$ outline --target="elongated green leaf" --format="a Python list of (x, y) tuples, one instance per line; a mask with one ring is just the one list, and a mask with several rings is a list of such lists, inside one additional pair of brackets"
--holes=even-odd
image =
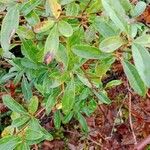
[(3, 103), (10, 109), (15, 112), (23, 114), (26, 114), (28, 112), (21, 106), (23, 105), (21, 105), (17, 102), (9, 95), (5, 95), (1, 98), (3, 99)]
[(71, 25), (65, 21), (62, 20), (58, 22), (58, 27), (59, 31), (62, 35), (66, 37), (70, 37), (73, 33), (73, 30)]
[(73, 107), (74, 106), (75, 98), (75, 84), (73, 78), (68, 84), (65, 90), (64, 95), (62, 101), (62, 109), (65, 114), (69, 113)]
[(112, 37), (110, 37), (105, 39), (100, 43), (99, 47), (101, 51), (108, 53), (112, 52), (116, 50), (124, 44), (125, 44), (125, 40), (124, 42), (121, 38), (122, 37), (116, 36)]
[(31, 140), (32, 141), (37, 140), (43, 137), (44, 136), (43, 132), (39, 131), (40, 130), (35, 130), (33, 127), (32, 129), (30, 128), (26, 130), (26, 135), (25, 133), (26, 139), (27, 140)]
[(14, 136), (8, 136), (6, 137), (5, 137), (1, 139), (0, 140), (0, 150), (11, 150), (15, 149), (16, 146), (20, 143), (21, 143), (21, 141), (20, 137)]
[(26, 143), (22, 143), (18, 145), (15, 149), (16, 150), (30, 150), (30, 148), (28, 144)]
[(81, 113), (77, 113), (77, 119), (81, 125), (82, 129), (86, 132), (88, 132), (89, 128), (88, 130), (88, 126), (87, 123), (85, 119), (82, 115)]
[(110, 104), (111, 102), (111, 101), (108, 97), (107, 95), (102, 92), (98, 93), (99, 92), (94, 91), (94, 93), (100, 102), (104, 103), (105, 104)]
[(65, 124), (69, 122), (72, 118), (74, 114), (72, 110), (71, 112), (66, 115), (63, 119), (63, 124)]
[(147, 6), (145, 2), (141, 1), (139, 1), (136, 5), (133, 11), (133, 16), (136, 17), (142, 14), (146, 8), (146, 6)]
[(79, 5), (74, 2), (75, 3), (71, 3), (66, 6), (66, 16), (77, 16), (79, 13), (80, 8)]
[(40, 22), (34, 26), (34, 32), (37, 33), (42, 33), (47, 31), (51, 28), (53, 27), (54, 23), (54, 21), (49, 19), (50, 20), (45, 20), (47, 21)]
[(50, 63), (46, 61), (49, 61), (46, 59), (49, 59), (45, 57), (48, 57), (45, 55), (50, 54), (50, 58), (51, 57), (50, 59), (53, 59), (53, 58), (57, 52), (57, 51), (59, 47), (59, 37), (57, 27), (58, 26), (54, 26), (52, 30), (50, 31), (49, 36), (48, 36), (45, 44), (44, 53), (45, 58), (44, 58), (46, 62), (46, 63)]
[(21, 9), (21, 13), (22, 12), (24, 16), (28, 15), (33, 9), (41, 3), (41, 0), (31, 0), (33, 1), (28, 1), (25, 3)]
[(24, 39), (34, 39), (35, 37), (35, 35), (32, 30), (27, 28), (28, 27), (20, 26), (19, 26), (16, 32), (21, 39), (23, 38)]
[(127, 25), (123, 19), (116, 13), (114, 9), (111, 5), (109, 0), (102, 0), (102, 4), (104, 8), (108, 14), (110, 18), (115, 24), (118, 28), (119, 27), (120, 30), (126, 32), (127, 30)]
[(108, 88), (119, 85), (123, 82), (120, 80), (113, 80), (109, 82), (108, 82), (105, 88)]
[(30, 101), (28, 108), (29, 113), (33, 114), (37, 111), (38, 107), (38, 105), (39, 101), (37, 96), (33, 96)]
[(146, 35), (143, 35), (139, 37), (134, 40), (134, 43), (136, 43), (145, 47), (150, 47), (150, 35), (148, 34), (144, 34)]
[(133, 65), (127, 61), (125, 59), (123, 62), (122, 60), (123, 67), (126, 75), (129, 81), (130, 85), (134, 90), (136, 92), (140, 95), (143, 96), (146, 94), (146, 88), (141, 78), (138, 73), (138, 72), (134, 66), (135, 65)]
[(17, 7), (13, 7), (10, 9), (9, 10), (6, 15), (2, 22), (1, 33), (1, 37), (0, 42), (1, 40), (1, 45), (5, 52), (7, 52), (9, 50), (10, 46), (10, 42), (12, 37), (15, 33), (18, 27), (19, 23), (19, 11)]
[(72, 50), (77, 56), (88, 59), (100, 59), (105, 57), (108, 56), (103, 53), (97, 48), (91, 46), (85, 45), (76, 45), (74, 46), (73, 46)]
[(108, 23), (110, 22), (108, 22), (102, 18), (100, 17), (96, 17), (94, 22), (94, 26), (99, 33), (104, 37), (106, 38), (109, 37), (114, 36), (119, 34), (119, 33), (115, 31), (113, 27)]
[(29, 14), (25, 16), (25, 18), (27, 21), (29, 25), (34, 26), (41, 21), (40, 20), (40, 19), (37, 13), (33, 10), (29, 13)]
[(46, 103), (46, 113), (49, 114), (54, 106), (56, 102), (56, 98), (52, 95), (50, 95), (47, 100)]
[(14, 120), (13, 119), (12, 126), (19, 128), (17, 127), (19, 127), (23, 125), (29, 121), (30, 117), (26, 115), (22, 116)]
[(65, 5), (73, 2), (74, 1), (76, 0), (61, 0), (60, 4), (63, 5)]
[(17, 75), (16, 74), (15, 72), (11, 72), (13, 73), (8, 73), (1, 77), (0, 80), (0, 84), (7, 82), (7, 81)]
[(56, 129), (59, 129), (61, 125), (61, 115), (60, 110), (57, 110), (54, 114), (54, 124)]
[(146, 49), (142, 46), (137, 44), (133, 44), (132, 48), (132, 52), (135, 65), (138, 72), (142, 79), (148, 88), (149, 86), (150, 88), (150, 55), (147, 49)]
[(32, 91), (31, 86), (25, 77), (23, 76), (22, 82), (21, 85), (22, 91), (24, 95), (24, 98), (29, 101), (31, 99), (32, 95)]

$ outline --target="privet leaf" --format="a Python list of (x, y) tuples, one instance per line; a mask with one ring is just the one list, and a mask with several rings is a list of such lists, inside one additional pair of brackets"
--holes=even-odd
[(102, 0), (102, 4), (104, 8), (108, 14), (110, 18), (115, 24), (118, 28), (119, 27), (120, 30), (126, 32), (127, 30), (127, 26), (125, 22), (126, 21), (122, 21), (124, 20), (118, 15), (110, 4), (110, 1), (108, 0)]
[(28, 108), (29, 113), (33, 114), (37, 111), (38, 107), (38, 105), (39, 101), (37, 96), (33, 96), (30, 100), (30, 102)]
[(99, 93), (96, 91), (94, 91), (94, 93), (100, 102), (104, 103), (105, 104), (110, 104), (111, 102), (111, 101), (108, 97), (107, 95), (102, 92), (99, 92)]
[(10, 46), (10, 42), (12, 37), (15, 33), (18, 27), (19, 23), (19, 11), (17, 7), (11, 7), (13, 8), (9, 9), (5, 17), (2, 22), (1, 33), (1, 37), (0, 42), (1, 40), (1, 45), (5, 52), (7, 52), (9, 50)]
[(46, 40), (44, 51), (44, 59), (45, 63), (49, 64), (54, 57), (57, 52), (57, 51), (59, 47), (59, 37), (58, 33), (57, 26), (54, 26), (52, 30), (50, 31), (49, 35)]
[(20, 137), (14, 136), (7, 136), (1, 139), (0, 140), (0, 150), (7, 150), (5, 149), (10, 150), (16, 149), (15, 148), (19, 143), (21, 143), (21, 141)]
[(85, 119), (82, 115), (81, 113), (77, 113), (77, 119), (81, 125), (81, 126), (83, 130), (83, 131), (88, 132), (89, 128), (88, 130), (88, 126), (87, 123)]
[(61, 125), (61, 115), (60, 110), (57, 110), (54, 114), (54, 124), (56, 129), (59, 129)]
[(133, 16), (136, 17), (142, 14), (146, 8), (146, 6), (147, 6), (145, 2), (141, 1), (137, 2), (137, 3), (133, 11)]
[(122, 37), (116, 36), (112, 37), (109, 37), (105, 39), (100, 43), (99, 47), (101, 51), (108, 53), (112, 52), (116, 50), (120, 47), (125, 43), (121, 38)]
[(71, 25), (65, 21), (62, 20), (58, 22), (58, 29), (61, 34), (66, 37), (70, 37), (73, 33), (73, 30)]
[(65, 90), (64, 95), (62, 101), (62, 109), (65, 114), (69, 113), (73, 107), (75, 100), (75, 84), (73, 78), (68, 84)]
[(26, 115), (24, 115), (20, 117), (14, 120), (13, 119), (12, 126), (13, 126), (17, 128), (23, 125), (29, 121), (30, 117)]
[(45, 32), (48, 30), (53, 27), (54, 23), (54, 21), (52, 20), (48, 20), (46, 21), (40, 22), (33, 27), (34, 29), (35, 34), (36, 33), (40, 33)]
[(87, 45), (76, 45), (72, 47), (72, 50), (77, 56), (88, 59), (100, 59), (105, 57), (107, 56), (98, 49), (98, 48)]
[(51, 94), (48, 98), (46, 102), (46, 107), (45, 105), (46, 109), (46, 113), (49, 114), (51, 111), (56, 102), (56, 98)]
[(138, 72), (134, 66), (135, 65), (133, 65), (129, 62), (125, 60), (122, 61), (122, 62), (125, 73), (129, 81), (130, 85), (134, 90), (136, 92), (140, 95), (143, 96), (146, 94), (146, 88), (141, 78), (138, 73)]
[(41, 2), (41, 0), (34, 0), (30, 1), (27, 1), (23, 6), (21, 9), (21, 11), (25, 17), (27, 15), (34, 9), (36, 8), (34, 7), (37, 7)]
[(16, 112), (22, 114), (27, 114), (27, 112), (23, 107), (22, 105), (21, 105), (17, 102), (9, 95), (5, 95), (1, 98), (3, 99), (3, 103), (10, 109), (14, 112)]
[(32, 95), (32, 91), (31, 86), (27, 80), (26, 77), (23, 76), (23, 78), (21, 84), (22, 91), (25, 99), (29, 101), (31, 99)]
[(138, 72), (140, 76), (144, 82), (146, 86), (150, 88), (150, 54), (147, 49), (146, 49), (142, 46), (138, 44), (133, 44), (132, 47), (132, 52), (135, 65)]
[(50, 9), (53, 15), (56, 19), (60, 16), (61, 12), (61, 5), (56, 1), (58, 0), (48, 0), (50, 7)]

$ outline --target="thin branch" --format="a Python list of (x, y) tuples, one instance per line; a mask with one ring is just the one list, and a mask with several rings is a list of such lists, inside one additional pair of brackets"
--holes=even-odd
[(137, 143), (136, 137), (134, 132), (132, 120), (132, 116), (131, 112), (132, 106), (131, 99), (132, 97), (130, 91), (129, 92), (128, 96), (129, 102), (129, 122), (132, 133), (134, 141), (135, 146)]
[(89, 1), (85, 8), (82, 12), (83, 15), (87, 9), (87, 7), (88, 9), (90, 5), (92, 1), (93, 0), (89, 0)]

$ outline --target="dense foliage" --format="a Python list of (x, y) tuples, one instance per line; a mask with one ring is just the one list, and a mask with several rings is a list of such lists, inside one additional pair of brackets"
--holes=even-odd
[(82, 128), (83, 133), (88, 134), (88, 127), (84, 116), (90, 116), (96, 110), (97, 106), (103, 104), (111, 105), (111, 100), (107, 95), (106, 89), (121, 84), (122, 80), (113, 80), (104, 84), (102, 80), (110, 69), (112, 65), (116, 60), (120, 62), (129, 81), (129, 85), (133, 91), (141, 96), (145, 97), (150, 86), (150, 54), (148, 50), (150, 47), (150, 38), (148, 24), (139, 22), (139, 17), (146, 9), (148, 1), (143, 1), (133, 4), (128, 0), (57, 0), (0, 0), (0, 9), (2, 22), (0, 39), (1, 45), (0, 52), (1, 58), (5, 59), (12, 67), (8, 70), (0, 69), (0, 87), (3, 92), (3, 86), (8, 80), (12, 80), (14, 86), (20, 86), (19, 90), (23, 95), (22, 99), (15, 97), (13, 92), (3, 95), (3, 102), (12, 112), (11, 116), (12, 124), (4, 129), (0, 143), (0, 150), (8, 149), (11, 150), (28, 150), (31, 145), (38, 143), (44, 140), (53, 140), (53, 134), (42, 127), (38, 118), (39, 112), (45, 111), (48, 116), (52, 111), (55, 128), (59, 130), (62, 124), (67, 124), (72, 118), (78, 120)]

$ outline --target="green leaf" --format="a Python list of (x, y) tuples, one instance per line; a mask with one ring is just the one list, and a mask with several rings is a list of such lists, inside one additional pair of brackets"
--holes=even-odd
[(74, 106), (75, 98), (75, 84), (73, 78), (68, 84), (64, 92), (64, 95), (62, 101), (62, 109), (65, 114), (69, 113), (73, 107)]
[(122, 82), (121, 80), (113, 80), (109, 82), (108, 82), (105, 88), (109, 88), (115, 86), (117, 86), (123, 83)]
[(19, 26), (16, 32), (21, 39), (23, 38), (24, 39), (34, 39), (35, 37), (35, 35), (32, 30), (28, 28), (23, 26)]
[(13, 119), (12, 126), (13, 126), (17, 128), (25, 124), (29, 121), (30, 117), (26, 115), (24, 115), (20, 117), (14, 120)]
[(32, 91), (31, 86), (27, 80), (26, 77), (23, 76), (23, 78), (21, 84), (22, 91), (25, 99), (29, 101), (31, 99), (32, 95)]
[(150, 35), (149, 34), (145, 34), (145, 35), (140, 36), (135, 39), (134, 42), (135, 43), (141, 45), (145, 47), (150, 47)]
[(99, 60), (96, 65), (95, 70), (96, 75), (100, 77), (101, 79), (103, 77), (110, 68), (113, 63), (115, 62), (115, 58), (113, 57), (109, 57), (102, 60)]
[(34, 26), (41, 21), (40, 20), (40, 19), (38, 15), (35, 11), (31, 11), (28, 15), (25, 16), (25, 18), (30, 26)]
[(61, 125), (61, 115), (60, 110), (57, 110), (54, 114), (54, 124), (56, 129), (59, 129)]
[(97, 100), (101, 100), (99, 101), (105, 104), (110, 104), (111, 102), (111, 101), (105, 93), (103, 92), (98, 93), (97, 91), (94, 91), (95, 96), (99, 99)]
[(121, 37), (117, 36), (112, 36), (114, 37), (110, 37), (105, 39), (100, 43), (99, 48), (102, 52), (110, 53), (113, 52), (119, 48), (124, 44), (125, 44), (125, 41), (122, 40)]
[(19, 11), (17, 7), (11, 7), (13, 8), (9, 9), (5, 17), (2, 22), (1, 33), (0, 42), (1, 40), (1, 45), (5, 52), (9, 52), (8, 51), (10, 47), (10, 42), (12, 37), (15, 33), (18, 27), (19, 23)]
[(9, 95), (5, 95), (1, 98), (3, 99), (3, 103), (10, 109), (15, 112), (22, 114), (27, 114), (27, 111), (24, 109), (22, 105), (21, 105), (17, 102)]
[(50, 54), (51, 54), (53, 58), (57, 52), (57, 51), (59, 47), (59, 36), (57, 28), (57, 26), (54, 26), (52, 30), (50, 31), (49, 35), (46, 40), (44, 51), (44, 56), (49, 53)]
[(21, 141), (20, 137), (14, 136), (8, 136), (6, 137), (5, 137), (1, 139), (0, 140), (0, 150), (11, 150), (15, 149), (16, 146), (20, 143), (21, 143)]
[(76, 0), (61, 0), (60, 3), (61, 5), (65, 5), (70, 3)]
[(121, 0), (120, 2), (125, 10), (127, 11), (125, 12), (129, 12), (132, 8), (132, 5), (130, 1), (128, 0)]
[(78, 4), (74, 3), (71, 3), (67, 5), (66, 8), (66, 16), (77, 16), (79, 13), (80, 8)]
[(16, 150), (30, 150), (30, 148), (28, 144), (26, 143), (22, 143), (18, 145), (15, 149)]
[(144, 82), (146, 86), (150, 88), (150, 54), (147, 49), (146, 49), (142, 46), (138, 44), (133, 44), (132, 47), (132, 52), (135, 65), (138, 72), (140, 76)]
[(58, 22), (58, 29), (61, 34), (66, 37), (68, 37), (72, 36), (73, 32), (72, 26), (68, 23), (65, 21), (62, 20)]
[(82, 114), (78, 112), (77, 115), (77, 119), (81, 125), (81, 126), (83, 130), (83, 131), (88, 132), (89, 131), (87, 123), (85, 119), (82, 115)]
[(122, 61), (122, 62), (125, 73), (129, 81), (130, 85), (134, 90), (136, 92), (140, 95), (143, 96), (145, 96), (146, 92), (146, 88), (138, 73), (136, 69), (132, 64), (125, 60)]
[(26, 140), (31, 140), (32, 141), (36, 140), (41, 139), (44, 135), (42, 131), (36, 130), (33, 128), (28, 128), (26, 131), (25, 136)]
[(74, 114), (72, 110), (71, 112), (70, 112), (67, 114), (66, 115), (63, 119), (63, 124), (65, 124), (69, 123), (69, 122), (72, 118)]
[(30, 102), (28, 108), (29, 113), (33, 114), (32, 115), (37, 111), (38, 107), (39, 101), (37, 96), (33, 96), (30, 100)]
[(37, 7), (41, 2), (41, 0), (31, 0), (33, 1), (29, 1), (25, 3), (24, 4), (22, 8), (21, 7), (21, 12), (22, 12), (24, 16), (28, 15), (31, 11), (35, 9), (35, 7)]
[(86, 77), (80, 74), (77, 74), (78, 77), (81, 82), (85, 85), (90, 88), (92, 88), (92, 86), (89, 81)]
[(49, 19), (50, 20), (45, 20), (47, 21), (40, 22), (34, 26), (34, 32), (37, 33), (42, 33), (47, 31), (51, 28), (53, 27), (54, 23), (54, 21)]
[(56, 54), (56, 59), (57, 61), (62, 63), (63, 65), (64, 70), (67, 70), (68, 64), (68, 60), (69, 62), (68, 57), (67, 51), (66, 47), (61, 44), (60, 43), (59, 48)]
[(146, 8), (147, 4), (145, 2), (141, 1), (137, 2), (137, 3), (133, 11), (133, 16), (135, 17), (139, 16), (143, 13)]
[(72, 50), (77, 56), (88, 59), (100, 59), (105, 57), (108, 56), (103, 53), (97, 48), (91, 46), (85, 45), (76, 45), (72, 47)]
[(101, 17), (96, 17), (94, 22), (94, 26), (97, 31), (104, 37), (106, 38), (109, 37), (114, 36), (120, 34), (118, 32), (113, 29), (115, 28), (111, 26), (110, 22), (106, 21), (106, 19), (104, 19)]
[(55, 99), (54, 95), (51, 94), (48, 98), (46, 102), (46, 106), (45, 107), (47, 116), (49, 113), (50, 113), (56, 102), (56, 97)]
[(16, 76), (16, 72), (11, 72), (13, 73), (8, 73), (1, 77), (0, 80), (0, 84), (7, 82), (7, 81), (15, 76)]
[(127, 25), (126, 21), (124, 21), (122, 17), (117, 14), (114, 9), (110, 3), (110, 1), (108, 0), (102, 0), (102, 4), (104, 8), (108, 14), (110, 18), (118, 28), (122, 31), (126, 32), (127, 30)]

